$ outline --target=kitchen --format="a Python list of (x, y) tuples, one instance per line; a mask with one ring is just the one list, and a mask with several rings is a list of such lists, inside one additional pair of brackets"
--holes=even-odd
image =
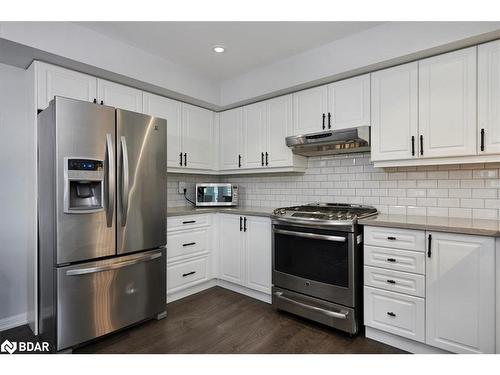
[[(5, 177), (17, 179), (11, 191), (24, 190), (7, 208), (7, 212), (23, 201), (25, 217), (21, 222), (1, 222), (13, 232), (23, 229), (25, 254), (3, 253), (23, 266), (23, 272), (1, 268), (6, 292), (0, 320), (1, 341), (49, 341), (53, 351), (81, 353), (293, 353), (427, 353), (494, 354), (500, 351), (500, 276), (500, 115), (500, 24), (495, 22), (420, 24), (372, 22), (347, 25), (284, 25), (268, 24), (284, 37), (293, 27), (310, 33), (294, 63), (346, 47), (357, 42), (367, 48), (367, 53), (347, 67), (334, 63), (322, 72), (309, 60), (300, 82), (289, 76), (292, 62), (281, 60), (282, 77), (270, 83), (262, 71), (230, 79), (221, 73), (236, 61), (232, 45), (213, 40), (203, 64), (222, 80), (222, 100), (215, 100), (204, 82), (168, 81), (166, 74), (152, 78), (154, 67), (152, 54), (142, 60), (150, 72), (135, 72), (125, 61), (95, 60), (56, 48), (57, 35), (66, 32), (67, 37), (102, 38), (97, 54), (112, 47), (125, 53), (147, 54), (138, 46), (124, 43), (133, 30), (127, 23), (54, 23), (1, 22), (2, 118), (29, 125), (21, 129), (5, 128), (19, 143), (1, 142), (12, 155), (26, 154), (6, 170)], [(64, 258), (68, 247), (83, 248), (94, 235), (73, 230), (100, 215), (98, 238), (114, 238), (111, 252)], [(419, 43), (389, 46), (383, 53), (366, 45), (397, 31)], [(65, 279), (96, 273), (95, 283), (63, 295)], [(307, 54), (324, 27), (337, 32), (336, 39), (318, 41), (317, 50)], [(162, 28), (194, 33), (187, 25), (163, 23)], [(142, 37), (153, 35), (155, 29), (145, 21), (139, 27)], [(243, 38), (254, 25), (246, 24), (235, 37)], [(431, 28), (433, 35), (421, 36), (413, 28)], [(55, 246), (45, 237), (48, 232), (60, 235)], [(209, 40), (216, 25), (203, 25)], [(65, 131), (75, 148), (65, 150)], [(46, 37), (44, 46), (33, 37), (40, 32)], [(128, 303), (137, 314), (122, 314)], [(61, 195), (57, 205), (51, 200), (56, 190)], [(6, 236), (2, 230), (2, 243), (16, 244)], [(93, 242), (88, 247), (100, 252), (102, 246)], [(89, 138), (96, 146), (80, 148)], [(61, 206), (61, 212), (54, 216), (53, 206)], [(277, 74), (272, 63), (266, 74)], [(82, 290), (92, 294), (85, 302)], [(154, 266), (135, 266), (143, 261)], [(86, 123), (99, 123), (95, 130)], [(74, 222), (64, 224), (69, 214)]]

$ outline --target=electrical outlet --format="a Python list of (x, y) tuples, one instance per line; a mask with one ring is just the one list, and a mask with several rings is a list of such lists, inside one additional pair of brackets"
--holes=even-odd
[(186, 189), (186, 183), (184, 182), (179, 182), (178, 186), (178, 190), (179, 194), (184, 194), (184, 190)]

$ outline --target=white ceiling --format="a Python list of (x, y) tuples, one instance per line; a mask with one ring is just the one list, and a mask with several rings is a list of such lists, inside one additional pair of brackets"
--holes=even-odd
[[(221, 81), (235, 77), (255, 69), (292, 56), (309, 49), (314, 48), (381, 24), (381, 22), (78, 22), (78, 24), (156, 55), (193, 70), (214, 81)], [(212, 51), (213, 45), (225, 45), (226, 53), (216, 54)]]

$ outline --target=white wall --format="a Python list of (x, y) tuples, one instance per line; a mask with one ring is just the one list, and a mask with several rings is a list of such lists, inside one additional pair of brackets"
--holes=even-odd
[(87, 28), (68, 22), (0, 22), (0, 37), (73, 60), (170, 90), (205, 102), (219, 104), (219, 86), (195, 72), (117, 40), (105, 36)]
[(28, 256), (32, 254), (34, 233), (33, 229), (34, 199), (35, 195), (33, 170), (34, 162), (34, 135), (32, 127), (28, 121), (29, 112), (27, 102), (28, 89), (27, 74), (24, 70), (0, 64), (0, 222), (0, 331), (15, 326), (27, 323), (28, 289), (28, 269), (29, 261)]
[[(391, 60), (414, 54), (418, 54), (424, 51), (487, 33), (499, 32), (496, 37), (500, 37), (500, 22), (389, 22), (311, 50), (302, 53), (221, 83), (221, 96), (220, 105), (225, 106), (295, 87), (315, 81), (319, 84), (323, 80), (328, 81), (329, 77), (333, 77), (379, 64)], [(273, 43), (271, 35), (268, 43)]]

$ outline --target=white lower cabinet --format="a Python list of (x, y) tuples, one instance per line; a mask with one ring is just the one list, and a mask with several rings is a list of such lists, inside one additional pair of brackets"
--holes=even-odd
[(364, 286), (364, 293), (365, 324), (394, 334), (421, 342), (425, 342), (425, 304), (424, 299), (403, 294), (386, 291)]
[(212, 214), (206, 214), (202, 215), (197, 215), (170, 217), (167, 220), (167, 299), (171, 301), (173, 296), (187, 289), (204, 283), (214, 277), (214, 270), (213, 261), (214, 257), (213, 240), (214, 231)]
[[(455, 234), (440, 232), (367, 227), (365, 229), (364, 262), (364, 321), (366, 326), (421, 343), (427, 348), (433, 347), (456, 353), (495, 353), (495, 241), (492, 237)], [(407, 242), (397, 242), (399, 237), (420, 239), (407, 246)], [(396, 238), (396, 240), (382, 240), (387, 237)]]
[(271, 224), (269, 218), (261, 217), (253, 217), (247, 216), (247, 234), (245, 243), (246, 247), (246, 286), (264, 293), (271, 294), (271, 232)]
[(269, 218), (228, 214), (219, 214), (219, 278), (236, 284), (268, 294), (271, 294), (271, 223)]
[(458, 353), (494, 353), (495, 347), (495, 245), (494, 238), (433, 232), (426, 232), (431, 238), (431, 248), (427, 258), (426, 279), (427, 283), (426, 294), (426, 343), (447, 350)]
[(244, 276), (244, 248), (242, 234), (243, 222), (243, 218), (237, 215), (221, 214), (219, 218), (219, 278), (228, 281), (238, 284), (243, 284)]

